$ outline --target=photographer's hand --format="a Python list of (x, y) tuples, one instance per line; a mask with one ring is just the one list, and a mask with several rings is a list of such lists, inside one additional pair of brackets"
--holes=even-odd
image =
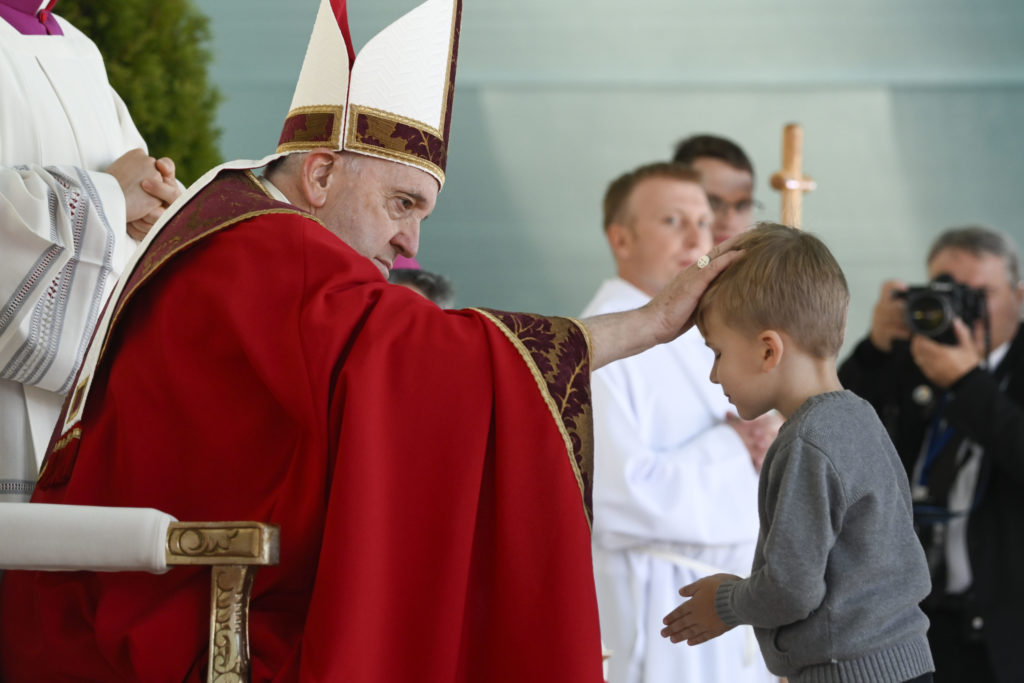
[(959, 317), (953, 320), (957, 341), (956, 345), (942, 344), (922, 335), (913, 335), (910, 346), (912, 358), (927, 379), (940, 388), (947, 388), (980, 364), (982, 357), (978, 351), (970, 330)]
[(887, 280), (883, 284), (880, 296), (874, 309), (870, 334), (870, 342), (881, 351), (888, 353), (892, 350), (893, 341), (897, 339), (905, 340), (910, 338), (910, 331), (905, 321), (906, 300), (897, 297), (897, 293), (906, 292), (907, 284), (898, 280)]

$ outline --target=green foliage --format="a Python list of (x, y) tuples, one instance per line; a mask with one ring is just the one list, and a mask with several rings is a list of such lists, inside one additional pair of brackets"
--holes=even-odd
[(61, 0), (54, 9), (93, 40), (103, 54), (110, 82), (126, 103), (133, 119), (154, 157), (167, 156), (175, 160), (177, 178), (187, 186), (204, 172), (222, 161), (216, 143), (221, 132), (212, 125), (221, 94), (208, 82), (206, 69), (211, 57), (206, 47), (210, 40), (209, 19), (195, 8), (191, 0)]

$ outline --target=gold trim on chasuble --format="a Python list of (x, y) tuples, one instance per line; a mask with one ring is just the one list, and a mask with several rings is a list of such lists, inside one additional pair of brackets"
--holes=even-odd
[(571, 318), (536, 316), (531, 314), (513, 313), (473, 308), (504, 334), (517, 350), (530, 371), (562, 437), (581, 495), (588, 526), (592, 523), (593, 453), (593, 427), (590, 394), (590, 339), (585, 327), (580, 321)]
[[(243, 171), (227, 171), (219, 175), (193, 197), (161, 228), (159, 233), (147, 248), (145, 254), (132, 270), (118, 298), (108, 324), (105, 330), (95, 329), (92, 344), (97, 341), (96, 336), (103, 333), (103, 342), (94, 367), (99, 367), (104, 358), (112, 332), (133, 295), (172, 258), (202, 239), (245, 220), (268, 214), (296, 214), (318, 223), (322, 222), (305, 212), (277, 201), (271, 196), (250, 169)], [(75, 389), (66, 399), (58, 425), (71, 425), (50, 448), (36, 481), (42, 482), (52, 455), (56, 455), (81, 439), (82, 433), (80, 418), (86, 402), (81, 399), (87, 395), (87, 388), (95, 374), (87, 373), (84, 363), (76, 380)], [(72, 462), (60, 467), (61, 473), (49, 479), (69, 478)], [(261, 207), (267, 207), (238, 213), (243, 207)], [(58, 485), (60, 481), (52, 481), (47, 485)]]
[(290, 111), (284, 124), (277, 148), (278, 153), (302, 150), (309, 150), (319, 147), (328, 147), (336, 150), (340, 148), (341, 131), (343, 122), (344, 107), (338, 106), (319, 105), (298, 107)]

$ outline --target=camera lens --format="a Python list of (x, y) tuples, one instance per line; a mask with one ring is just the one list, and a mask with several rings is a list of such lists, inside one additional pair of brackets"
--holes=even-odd
[(931, 336), (941, 332), (949, 325), (949, 317), (945, 300), (934, 296), (921, 296), (908, 303), (907, 315), (910, 327), (920, 333)]

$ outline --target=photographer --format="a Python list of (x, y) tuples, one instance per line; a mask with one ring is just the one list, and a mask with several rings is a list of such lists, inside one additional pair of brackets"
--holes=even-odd
[[(1024, 295), (1016, 246), (1004, 234), (977, 226), (948, 230), (935, 241), (926, 261), (933, 284), (911, 289), (895, 279), (885, 282), (874, 312), (871, 331), (839, 369), (842, 384), (871, 402), (891, 435), (910, 478), (916, 526), (932, 570), (932, 593), (923, 605), (931, 621), (929, 638), (936, 664), (935, 682), (1024, 681), (1024, 659), (1019, 656), (1019, 639), (1024, 630), (1024, 586), (1019, 575), (1024, 563), (1024, 343), (1020, 330), (1020, 309)], [(938, 301), (952, 311), (951, 336), (934, 329)], [(957, 286), (935, 280), (948, 274)], [(923, 291), (930, 304), (914, 298)]]

